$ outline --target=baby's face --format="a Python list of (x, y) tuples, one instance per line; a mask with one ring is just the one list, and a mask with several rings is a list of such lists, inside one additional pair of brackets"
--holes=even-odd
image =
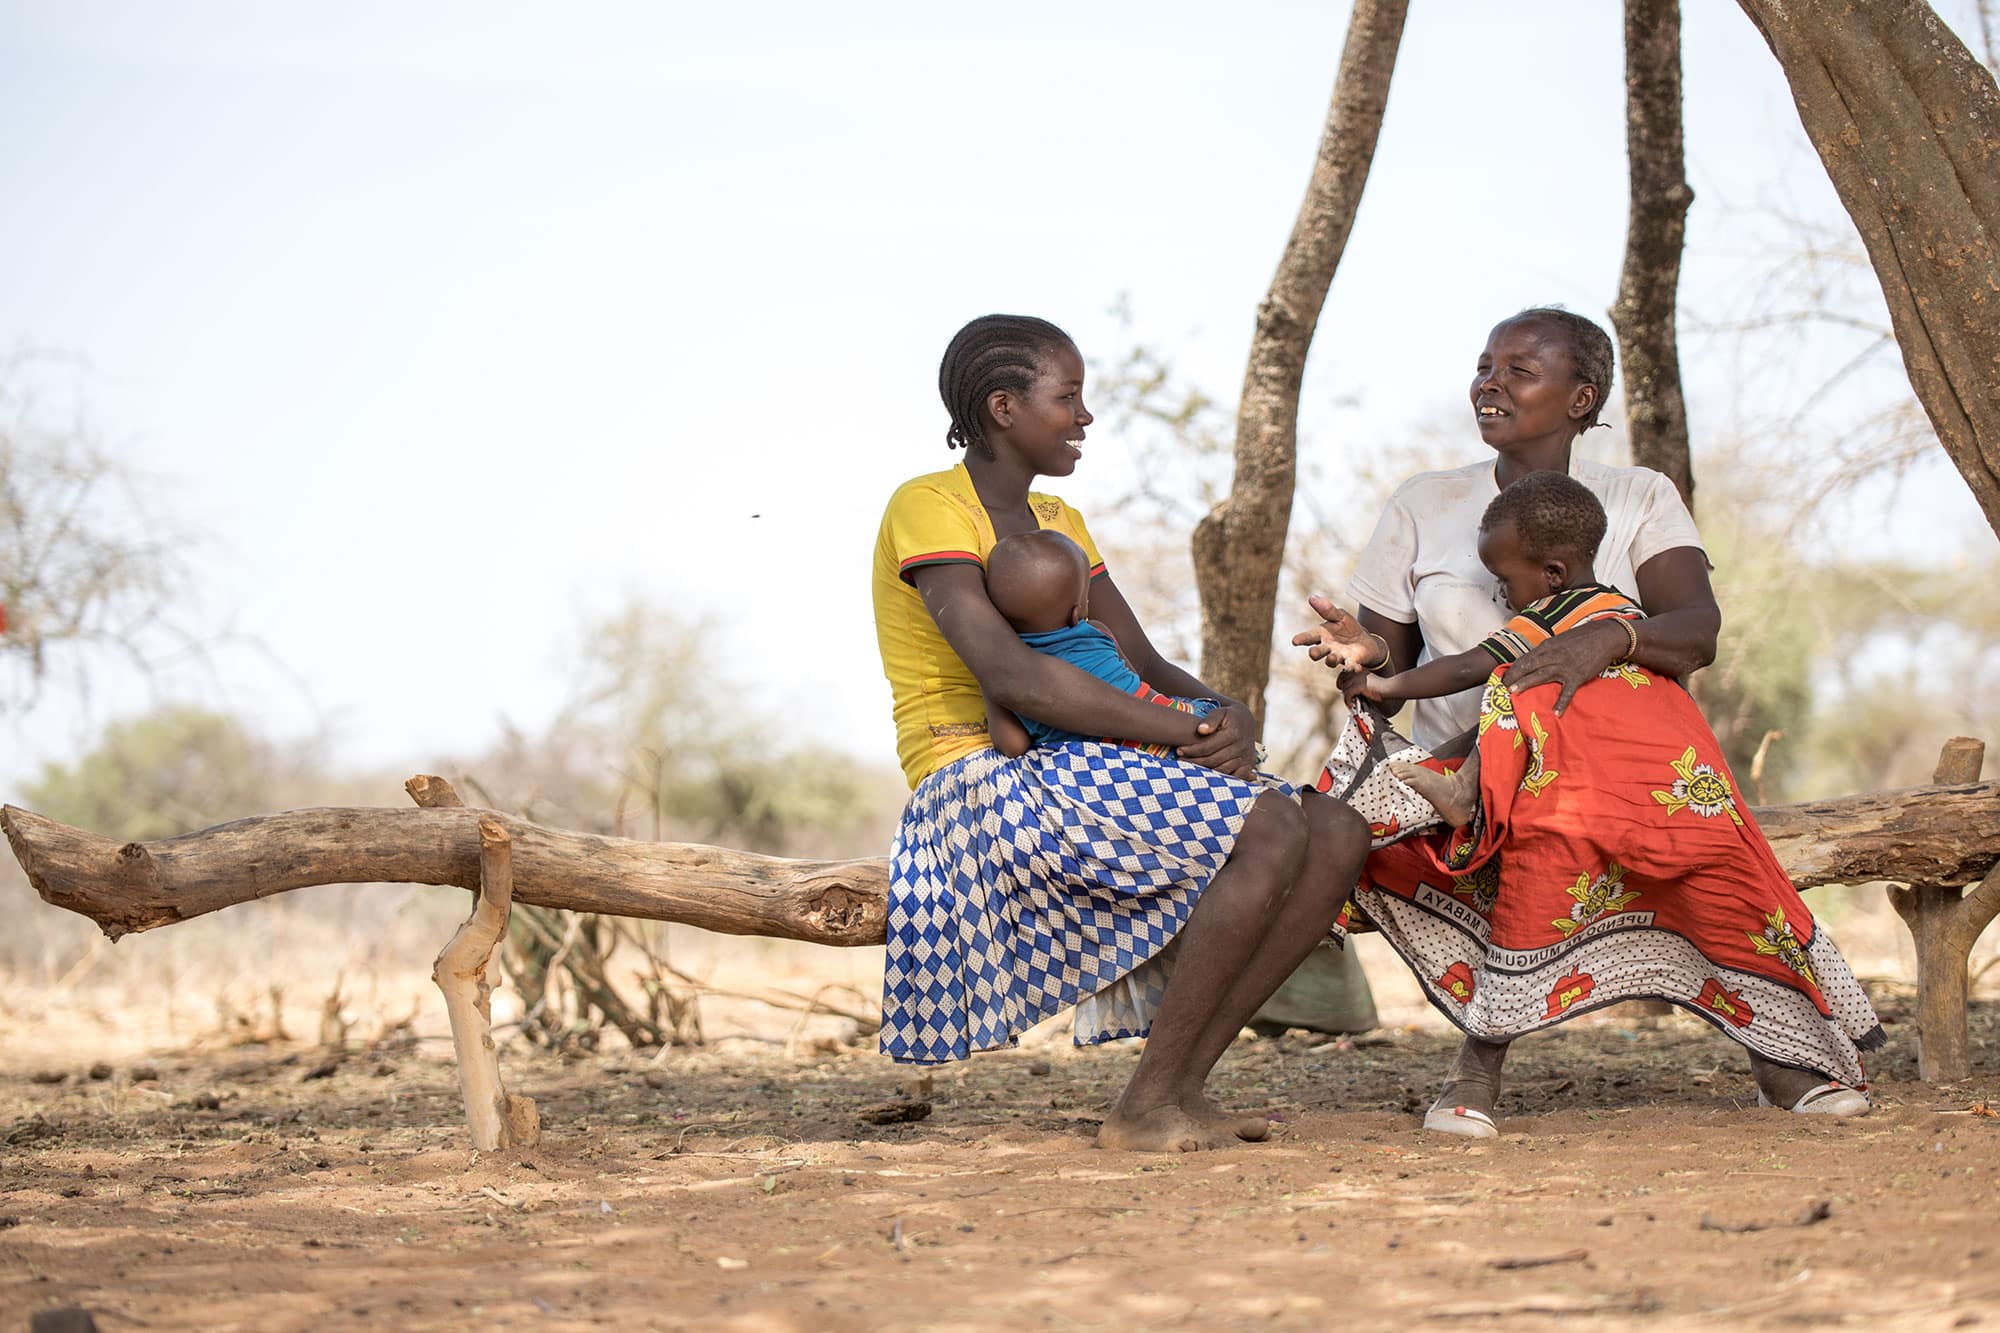
[(1509, 608), (1517, 613), (1557, 590), (1546, 565), (1533, 561), (1523, 549), (1517, 526), (1511, 521), (1504, 521), (1495, 528), (1481, 531), (1477, 547), (1480, 560), (1499, 582)]

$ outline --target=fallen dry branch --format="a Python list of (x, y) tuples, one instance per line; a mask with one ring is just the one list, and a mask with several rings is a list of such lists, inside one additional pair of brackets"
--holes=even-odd
[(1587, 1249), (1574, 1249), (1551, 1255), (1511, 1257), (1488, 1260), (1488, 1267), (1503, 1271), (1524, 1270), (1564, 1264), (1586, 1262), (1590, 1256)]
[[(513, 901), (572, 911), (678, 922), (724, 933), (789, 938), (841, 947), (882, 943), (888, 868), (881, 858), (840, 861), (795, 860), (695, 844), (641, 842), (545, 828), (519, 819), (466, 808), (331, 808), (300, 810), (246, 819), (170, 839), (121, 844), (11, 806), (0, 808), (0, 824), (36, 891), (50, 903), (93, 919), (114, 939), (310, 885), (387, 881), (478, 887), (482, 818), (503, 827), (512, 845)], [(2000, 782), (1904, 789), (1755, 811), (1781, 863), (1799, 887), (1875, 881), (1961, 886), (1979, 880), (2000, 860)]]
[(1832, 1217), (1832, 1202), (1821, 1200), (1809, 1205), (1797, 1218), (1783, 1221), (1755, 1222), (1732, 1224), (1717, 1222), (1706, 1211), (1702, 1214), (1699, 1224), (1699, 1230), (1736, 1234), (1750, 1233), (1772, 1229), (1809, 1227)]

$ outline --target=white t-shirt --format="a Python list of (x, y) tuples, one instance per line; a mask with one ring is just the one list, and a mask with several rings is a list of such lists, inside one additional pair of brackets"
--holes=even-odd
[[(1348, 584), (1350, 599), (1394, 621), (1418, 624), (1425, 643), (1418, 662), (1467, 651), (1503, 624), (1510, 615), (1497, 582), (1479, 560), (1476, 547), (1480, 519), (1497, 493), (1496, 458), (1458, 469), (1420, 474), (1403, 483), (1393, 494)], [(1680, 547), (1701, 548), (1699, 532), (1669, 478), (1647, 468), (1610, 466), (1573, 457), (1569, 474), (1596, 494), (1607, 514), (1607, 532), (1594, 562), (1596, 580), (1638, 598), (1635, 570), (1656, 555)], [(1478, 689), (1442, 698), (1415, 701), (1410, 737), (1426, 747), (1439, 745), (1478, 723)]]

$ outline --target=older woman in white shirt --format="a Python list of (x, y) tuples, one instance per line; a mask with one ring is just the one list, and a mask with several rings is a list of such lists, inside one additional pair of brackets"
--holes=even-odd
[[(1500, 490), (1535, 471), (1562, 470), (1596, 494), (1609, 525), (1594, 562), (1598, 580), (1637, 597), (1646, 619), (1590, 623), (1549, 639), (1512, 665), (1504, 680), (1514, 697), (1540, 684), (1561, 683), (1553, 711), (1562, 714), (1580, 686), (1625, 663), (1677, 680), (1713, 661), (1720, 620), (1698, 531), (1670, 480), (1650, 469), (1609, 467), (1573, 457), (1573, 441), (1599, 420), (1612, 379), (1611, 341), (1595, 324), (1566, 310), (1541, 308), (1522, 312), (1492, 329), (1469, 390), (1477, 427), (1495, 457), (1462, 468), (1416, 475), (1393, 493), (1349, 585), (1359, 621), (1323, 599), (1313, 599), (1326, 639), (1369, 639), (1385, 672), (1466, 651), (1504, 624), (1509, 608), (1476, 551), (1481, 516)], [(1551, 999), (1547, 1013), (1498, 1021), (1492, 1005), (1465, 1003), (1476, 986), (1495, 1001), (1527, 954), (1464, 964), (1430, 975), (1453, 949), (1462, 960), (1478, 924), (1453, 927), (1405, 900), (1371, 895), (1366, 873), (1360, 900), (1412, 967), (1435, 1003), (1468, 1033), (1458, 1060), (1424, 1124), (1430, 1129), (1474, 1137), (1492, 1136), (1502, 1061), (1513, 1035), (1566, 1017)], [(1793, 1110), (1848, 1115), (1868, 1110), (1867, 1099), (1849, 1086), (1861, 1072), (1854, 1048), (1880, 1038), (1871, 1009), (1829, 940), (1799, 907), (1819, 968), (1814, 1003), (1794, 1012), (1766, 1058), (1747, 1034), (1719, 1024), (1749, 1048), (1761, 1099)], [(1617, 936), (1623, 968), (1660, 979), (1629, 993), (1660, 994), (1696, 1009), (1702, 972), (1724, 975), (1700, 947), (1662, 932), (1626, 931)], [(1463, 755), (1473, 743), (1483, 695), (1478, 690), (1418, 703), (1406, 727), (1413, 739), (1443, 756)], [(1632, 956), (1648, 948), (1662, 952), (1657, 966)], [(1596, 1001), (1615, 997), (1603, 986)]]

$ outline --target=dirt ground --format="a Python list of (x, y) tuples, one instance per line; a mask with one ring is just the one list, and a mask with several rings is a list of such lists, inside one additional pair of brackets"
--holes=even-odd
[[(82, 1043), (0, 1075), (0, 1326), (24, 1329), (33, 1310), (82, 1305), (107, 1329), (472, 1328), (954, 1329), (1483, 1324), (1528, 1328), (1568, 1315), (1601, 1327), (1848, 1325), (1932, 1330), (2000, 1322), (1999, 1119), (2000, 1005), (1975, 1007), (1975, 1078), (1948, 1088), (1916, 1083), (1907, 995), (1883, 995), (1893, 1045), (1877, 1060), (1876, 1113), (1844, 1124), (1754, 1110), (1740, 1052), (1691, 1017), (1577, 1023), (1518, 1045), (1500, 1140), (1471, 1145), (1420, 1135), (1414, 1121), (1453, 1044), (1448, 1032), (1406, 1029), (1338, 1041), (1298, 1033), (1237, 1044), (1217, 1076), (1225, 1101), (1281, 1116), (1273, 1142), (1178, 1159), (1109, 1153), (1090, 1146), (1097, 1121), (1137, 1056), (1129, 1046), (1075, 1052), (1063, 1041), (983, 1057), (918, 1080), (864, 1049), (725, 1040), (700, 1050), (561, 1058), (510, 1045), (503, 1062), (510, 1089), (536, 1098), (547, 1129), (541, 1147), (482, 1156), (470, 1150), (448, 1044), (401, 1035), (334, 1054), (310, 1044), (241, 1045), (104, 1064)], [(922, 1120), (871, 1125), (867, 1111), (928, 1103)]]

